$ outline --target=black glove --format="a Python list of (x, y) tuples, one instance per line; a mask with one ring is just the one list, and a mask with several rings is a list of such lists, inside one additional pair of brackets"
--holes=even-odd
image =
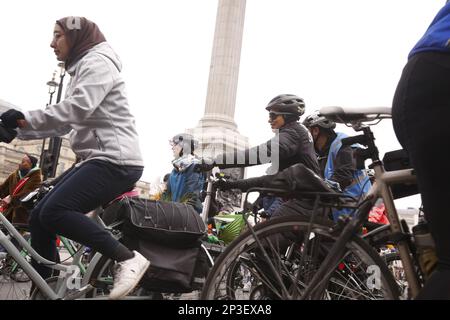
[(0, 116), (0, 118), (6, 128), (16, 129), (18, 127), (17, 120), (25, 119), (25, 117), (23, 113), (17, 110), (13, 109), (9, 109)]
[(206, 172), (211, 170), (216, 166), (215, 162), (212, 159), (204, 158), (201, 161), (201, 163), (195, 165), (194, 170), (196, 172)]
[(215, 182), (214, 181), (214, 186), (219, 189), (223, 191), (229, 190), (232, 189), (240, 189), (240, 184), (239, 180), (232, 181), (228, 181), (221, 179)]
[(268, 182), (273, 180), (273, 176), (261, 176), (263, 177), (258, 177), (243, 179), (231, 180), (233, 181), (220, 179), (214, 185), (221, 190), (238, 189), (245, 193), (247, 191), (251, 188), (262, 188), (267, 186)]
[(3, 123), (0, 123), (0, 142), (10, 143), (16, 136), (17, 134), (16, 130), (9, 128), (5, 127)]

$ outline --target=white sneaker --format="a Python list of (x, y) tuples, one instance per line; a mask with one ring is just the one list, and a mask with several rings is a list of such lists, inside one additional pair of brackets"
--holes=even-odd
[(141, 279), (150, 265), (150, 261), (149, 261), (137, 251), (133, 251), (134, 257), (116, 264), (116, 269), (114, 273), (114, 286), (110, 293), (109, 298), (114, 300), (122, 298), (132, 291), (134, 289)]

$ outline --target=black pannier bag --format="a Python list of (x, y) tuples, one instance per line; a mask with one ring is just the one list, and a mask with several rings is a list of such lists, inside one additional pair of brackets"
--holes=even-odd
[(107, 207), (102, 218), (109, 223), (117, 219), (124, 219), (122, 230), (123, 234), (122, 242), (131, 249), (138, 251), (150, 260), (151, 264), (141, 283), (148, 290), (167, 293), (188, 292), (192, 291), (195, 266), (198, 258), (201, 254), (200, 247), (201, 243), (200, 239), (206, 234), (206, 227), (199, 214), (189, 205), (182, 203), (169, 202), (149, 200), (136, 197), (122, 199), (116, 204), (111, 205), (115, 208), (110, 213)]
[(151, 262), (150, 266), (146, 273), (141, 281), (141, 285), (145, 288), (150, 291), (166, 293), (177, 293), (192, 292), (194, 284), (194, 272), (197, 259), (201, 253), (200, 246), (189, 248), (175, 248), (166, 246), (163, 244), (150, 241), (133, 239), (125, 235), (124, 242), (130, 249), (137, 250)]
[(126, 218), (124, 226), (125, 231), (137, 235), (140, 239), (154, 241), (175, 248), (189, 248), (195, 245), (198, 240), (206, 233), (206, 227), (199, 214), (193, 207), (184, 203), (149, 200), (134, 197), (132, 198), (126, 198), (122, 201), (125, 203), (123, 207), (126, 211), (123, 216)]
[[(397, 150), (385, 153), (383, 160), (384, 167), (386, 171), (392, 171), (412, 168), (408, 155), (406, 151), (402, 149)], [(391, 185), (391, 189), (393, 194), (394, 199), (397, 199), (417, 194), (419, 193), (417, 184), (410, 184), (403, 183), (399, 184)]]

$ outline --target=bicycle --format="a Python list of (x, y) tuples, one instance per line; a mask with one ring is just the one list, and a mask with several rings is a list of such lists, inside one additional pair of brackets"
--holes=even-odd
[[(280, 189), (278, 194), (290, 194), (292, 198), (314, 199), (313, 213), (308, 216), (296, 215), (276, 218), (253, 227), (248, 225), (249, 230), (232, 242), (217, 260), (208, 277), (202, 295), (202, 299), (382, 299), (398, 299), (402, 296), (398, 283), (375, 248), (369, 244), (369, 239), (378, 239), (377, 246), (391, 242), (396, 246), (408, 288), (408, 297), (414, 297), (418, 292), (423, 281), (423, 277), (417, 263), (416, 248), (406, 223), (400, 221), (394, 203), (391, 187), (397, 184), (415, 185), (416, 181), (413, 169), (385, 171), (376, 146), (370, 126), (392, 116), (390, 108), (380, 107), (355, 109), (338, 107), (324, 107), (320, 113), (334, 121), (347, 124), (364, 134), (344, 139), (343, 143), (350, 145), (357, 143), (367, 147), (359, 151), (360, 166), (367, 159), (372, 159), (372, 164), (368, 167), (374, 170), (375, 182), (366, 197), (354, 204), (355, 213), (353, 218), (348, 217), (333, 223), (326, 218), (325, 209), (335, 207), (353, 207), (343, 204), (341, 196), (325, 186), (308, 194), (301, 189), (297, 190)], [(380, 196), (384, 201), (390, 223), (390, 226), (380, 228), (364, 238), (360, 231), (367, 220), (369, 212)], [(250, 271), (254, 279), (254, 286), (249, 293), (243, 292), (233, 281), (233, 273), (240, 264)], [(320, 182), (317, 177), (310, 176), (308, 181)], [(307, 182), (299, 180), (299, 184)]]
[[(79, 267), (84, 253), (81, 249), (74, 255), (72, 263), (68, 265), (47, 260), (38, 254), (31, 246), (28, 240), (24, 238), (22, 234), (17, 230), (15, 226), (11, 223), (2, 215), (0, 215), (0, 222), (4, 228), (0, 228), (0, 243), (4, 248), (9, 256), (13, 259), (35, 284), (36, 288), (29, 298), (33, 299), (44, 297), (50, 299), (74, 298), (83, 296), (90, 287), (76, 288), (76, 283), (79, 279), (80, 271)], [(30, 257), (34, 259), (39, 263), (43, 264), (59, 273), (59, 276), (47, 279), (43, 279), (39, 274), (32, 266), (30, 262)], [(11, 240), (15, 240), (16, 244)], [(70, 294), (74, 294), (73, 298)]]
[[(26, 283), (31, 280), (20, 266), (9, 254), (5, 252), (0, 259), (0, 267), (1, 281), (0, 290), (7, 293), (1, 295), (2, 299), (13, 299), (15, 300), (27, 298), (31, 285)], [(81, 276), (85, 274), (89, 258), (86, 248), (63, 236), (57, 236), (58, 256), (59, 260), (63, 256), (65, 260), (57, 261), (65, 264), (71, 259), (76, 259), (76, 265), (78, 266)], [(52, 189), (49, 187), (41, 186), (24, 197), (20, 200), (23, 206), (30, 210), (35, 206), (40, 199)], [(14, 223), (13, 225), (22, 235), (30, 246), (29, 224), (20, 224)], [(29, 262), (32, 260), (26, 248), (22, 248), (19, 253)], [(83, 253), (80, 258), (74, 258), (81, 249)]]
[[(29, 298), (33, 300), (58, 299), (70, 300), (75, 299), (107, 299), (113, 283), (112, 268), (113, 262), (97, 252), (93, 253), (84, 273), (80, 268), (86, 246), (80, 246), (73, 257), (72, 262), (68, 265), (47, 260), (40, 256), (18, 230), (4, 216), (0, 214), (0, 223), (3, 227), (0, 231), (0, 243), (5, 249), (8, 255), (12, 257), (34, 283), (36, 287)], [(87, 215), (112, 234), (119, 241), (123, 235), (120, 229), (125, 220), (119, 219), (112, 222), (107, 226), (102, 219), (103, 208), (98, 208)], [(154, 299), (163, 297), (163, 293), (146, 290), (140, 283), (136, 288), (126, 299)], [(44, 280), (32, 266), (27, 255), (23, 255), (24, 250), (37, 262), (57, 271), (58, 275)], [(203, 279), (193, 278), (193, 293), (196, 289), (198, 293), (203, 283)], [(201, 246), (201, 250), (206, 257), (206, 263), (210, 268), (213, 261), (205, 247)], [(113, 204), (130, 199), (125, 194), (118, 198), (106, 207), (111, 208)]]

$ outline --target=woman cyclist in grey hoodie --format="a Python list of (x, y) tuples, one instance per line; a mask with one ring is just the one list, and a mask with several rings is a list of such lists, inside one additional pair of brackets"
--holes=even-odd
[[(58, 60), (65, 62), (65, 67), (71, 78), (63, 101), (45, 108), (22, 113), (15, 109), (10, 109), (0, 116), (4, 126), (14, 129), (18, 127), (16, 136), (20, 139), (35, 139), (65, 135), (70, 133), (70, 143), (74, 152), (82, 161), (56, 185), (52, 192), (47, 195), (32, 212), (30, 220), (31, 239), (33, 248), (45, 258), (55, 261), (56, 253), (55, 239), (57, 234), (67, 237), (88, 246), (119, 263), (110, 297), (115, 300), (126, 295), (135, 287), (149, 266), (150, 262), (137, 252), (132, 252), (89, 218), (84, 215), (99, 206), (107, 203), (120, 194), (130, 190), (142, 175), (143, 165), (134, 118), (130, 112), (126, 95), (124, 82), (120, 74), (121, 68), (120, 60), (109, 45), (96, 24), (83, 17), (67, 17), (56, 21), (51, 45)], [(51, 275), (51, 269), (33, 262), (34, 266), (45, 279)]]

